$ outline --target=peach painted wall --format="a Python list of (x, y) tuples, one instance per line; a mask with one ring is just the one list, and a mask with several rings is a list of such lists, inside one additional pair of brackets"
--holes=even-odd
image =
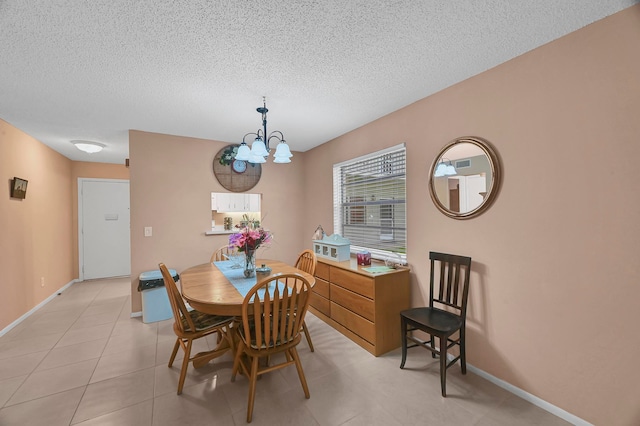
[[(428, 295), (428, 250), (466, 254), (474, 258), (468, 328), (468, 361), (473, 365), (591, 423), (602, 425), (640, 425), (640, 372), (634, 367), (640, 354), (638, 334), (640, 289), (640, 202), (638, 197), (640, 146), (640, 4), (580, 30), (342, 136), (309, 152), (306, 175), (316, 177), (305, 184), (308, 223), (321, 223), (329, 233), (332, 228), (331, 166), (335, 163), (402, 142), (407, 144), (408, 259), (412, 267), (413, 305), (422, 305)], [(482, 136), (492, 142), (502, 159), (504, 174), (503, 187), (495, 204), (479, 218), (459, 222), (446, 217), (435, 208), (428, 195), (428, 169), (438, 150), (453, 138), (470, 135)]]
[[(2, 272), (0, 306), (0, 331), (12, 323), (62, 287), (71, 282), (75, 277), (73, 273), (72, 242), (71, 161), (8, 123), (0, 119), (0, 170), (3, 189), (0, 193), (0, 268)], [(24, 200), (10, 198), (10, 180), (15, 176), (28, 180), (27, 194)], [(40, 284), (44, 277), (44, 287)]]
[(73, 255), (74, 263), (73, 267), (74, 277), (79, 278), (78, 235), (78, 178), (118, 179), (129, 180), (129, 169), (124, 165), (106, 163), (86, 162), (82, 162), (72, 161), (71, 170), (72, 209), (72, 225)]
[[(640, 156), (640, 79), (637, 71), (640, 67), (640, 4), (587, 27), (349, 133), (305, 154), (297, 153), (291, 165), (266, 164), (261, 182), (250, 192), (263, 193), (264, 225), (274, 231), (277, 241), (264, 256), (292, 262), (319, 223), (331, 232), (331, 166), (335, 163), (401, 142), (408, 143), (408, 257), (413, 269), (413, 304), (423, 304), (428, 282), (427, 251), (448, 251), (473, 256), (474, 272), (469, 315), (469, 363), (594, 424), (621, 425), (640, 424), (640, 373), (633, 367), (640, 350), (637, 334), (640, 268), (636, 253), (640, 252), (640, 204), (635, 193), (639, 180), (635, 164)], [(0, 319), (1, 329), (77, 276), (77, 245), (73, 188), (82, 168), (0, 119), (0, 166), (6, 189), (0, 200), (0, 267), (4, 272)], [(130, 135), (132, 218), (132, 311), (141, 310), (136, 277), (143, 270), (155, 269), (160, 260), (179, 270), (208, 260), (211, 251), (226, 242), (226, 237), (203, 235), (210, 223), (209, 192), (223, 190), (211, 172), (212, 157), (225, 143), (132, 131)], [(479, 218), (460, 222), (445, 217), (431, 204), (427, 188), (429, 164), (439, 149), (452, 138), (473, 134), (489, 139), (500, 153), (505, 171), (502, 191), (495, 204)], [(9, 199), (9, 181), (14, 175), (30, 180), (26, 201)], [(143, 226), (154, 226), (154, 237), (142, 237)]]
[[(212, 170), (212, 164), (215, 154), (227, 144), (221, 142), (137, 131), (130, 131), (129, 137), (131, 206), (132, 296), (132, 312), (141, 312), (141, 298), (137, 291), (138, 277), (141, 272), (157, 269), (159, 261), (180, 272), (188, 267), (209, 261), (212, 252), (219, 247), (228, 244), (228, 235), (205, 236), (205, 232), (211, 228), (211, 192), (229, 192), (217, 182)], [(304, 155), (295, 152), (295, 161), (289, 164), (275, 164), (271, 162), (263, 165), (261, 181), (249, 192), (262, 194), (261, 206), (263, 226), (274, 233), (274, 241), (270, 248), (259, 250), (258, 256), (294, 262), (298, 253), (303, 248), (301, 244), (303, 231), (311, 237), (316, 225), (307, 221), (301, 212), (305, 208), (298, 202), (304, 198)], [(153, 237), (144, 237), (143, 229), (150, 225), (153, 230)]]

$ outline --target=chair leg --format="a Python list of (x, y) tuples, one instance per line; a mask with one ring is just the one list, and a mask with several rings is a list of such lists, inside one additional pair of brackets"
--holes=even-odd
[(231, 378), (231, 382), (235, 382), (235, 379), (237, 374), (240, 367), (241, 359), (243, 352), (244, 348), (244, 344), (241, 340), (239, 342), (234, 359), (234, 363), (233, 365)]
[(295, 362), (296, 368), (298, 372), (299, 378), (302, 385), (306, 400), (310, 398), (310, 394), (304, 373), (297, 351), (294, 346), (290, 351), (291, 355)]
[(440, 350), (439, 354), (440, 358), (440, 368), (441, 390), (442, 396), (446, 398), (446, 381), (447, 359), (447, 336), (440, 336), (439, 340), (440, 344)]
[[(435, 340), (433, 335), (430, 335), (430, 345), (432, 349), (435, 349)], [(436, 351), (431, 351), (432, 358), (436, 358)]]
[(306, 321), (303, 321), (302, 328), (304, 333), (309, 347), (311, 352), (314, 352), (314, 348), (312, 342), (306, 323)]
[(258, 372), (258, 365), (259, 357), (252, 357), (252, 366), (250, 374), (249, 397), (248, 403), (247, 414), (247, 421), (249, 424), (252, 420), (252, 416), (254, 403)]
[(400, 367), (402, 369), (403, 369), (406, 361), (407, 349), (407, 337), (406, 322), (405, 318), (401, 315), (401, 337), (402, 357)]
[[(234, 340), (233, 333), (232, 329), (228, 326), (223, 329), (223, 330), (219, 331), (221, 339), (221, 341), (226, 340), (229, 345), (229, 349), (235, 358), (236, 348)], [(218, 344), (220, 343), (219, 341)]]
[(181, 339), (177, 338), (169, 361), (168, 363), (168, 367), (171, 368), (177, 354), (178, 349), (180, 345), (180, 340)]
[(460, 341), (459, 345), (460, 349), (460, 356), (461, 368), (462, 374), (466, 374), (466, 359), (465, 338), (465, 333), (464, 328), (460, 328)]
[(190, 358), (190, 354), (193, 340), (188, 338), (187, 344), (185, 348), (185, 352), (181, 370), (178, 386), (177, 394), (180, 395), (182, 392), (183, 387), (186, 376), (187, 371)]

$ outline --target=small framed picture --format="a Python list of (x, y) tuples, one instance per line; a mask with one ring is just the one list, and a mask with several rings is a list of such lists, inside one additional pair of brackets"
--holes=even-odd
[(13, 198), (24, 199), (26, 198), (26, 194), (28, 181), (14, 176), (11, 187), (11, 192), (10, 196)]

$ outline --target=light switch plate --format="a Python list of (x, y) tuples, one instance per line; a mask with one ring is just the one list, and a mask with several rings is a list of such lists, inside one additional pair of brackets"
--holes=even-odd
[(144, 236), (147, 237), (151, 237), (152, 235), (152, 227), (145, 227), (144, 230)]

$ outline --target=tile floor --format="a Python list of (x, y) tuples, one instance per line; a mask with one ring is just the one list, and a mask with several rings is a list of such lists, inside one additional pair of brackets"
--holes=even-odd
[[(78, 282), (0, 338), (0, 426), (113, 425), (121, 426), (206, 425), (245, 425), (248, 388), (246, 379), (239, 375), (235, 383), (230, 382), (232, 358), (225, 355), (197, 371), (190, 366), (182, 396), (176, 395), (180, 361), (170, 369), (166, 365), (175, 340), (170, 320), (145, 325), (140, 318), (130, 318), (129, 278)], [(399, 350), (376, 358), (310, 314), (306, 320), (317, 351), (311, 353), (303, 340), (299, 349), (311, 394), (309, 401), (305, 399), (294, 367), (267, 374), (258, 382), (253, 425), (272, 425), (560, 425), (569, 423), (515, 396), (472, 373), (462, 376), (457, 366), (449, 370), (447, 399), (440, 397), (438, 365), (423, 349), (410, 350), (406, 370), (399, 370)], [(214, 340), (200, 339), (196, 351), (214, 347)]]

